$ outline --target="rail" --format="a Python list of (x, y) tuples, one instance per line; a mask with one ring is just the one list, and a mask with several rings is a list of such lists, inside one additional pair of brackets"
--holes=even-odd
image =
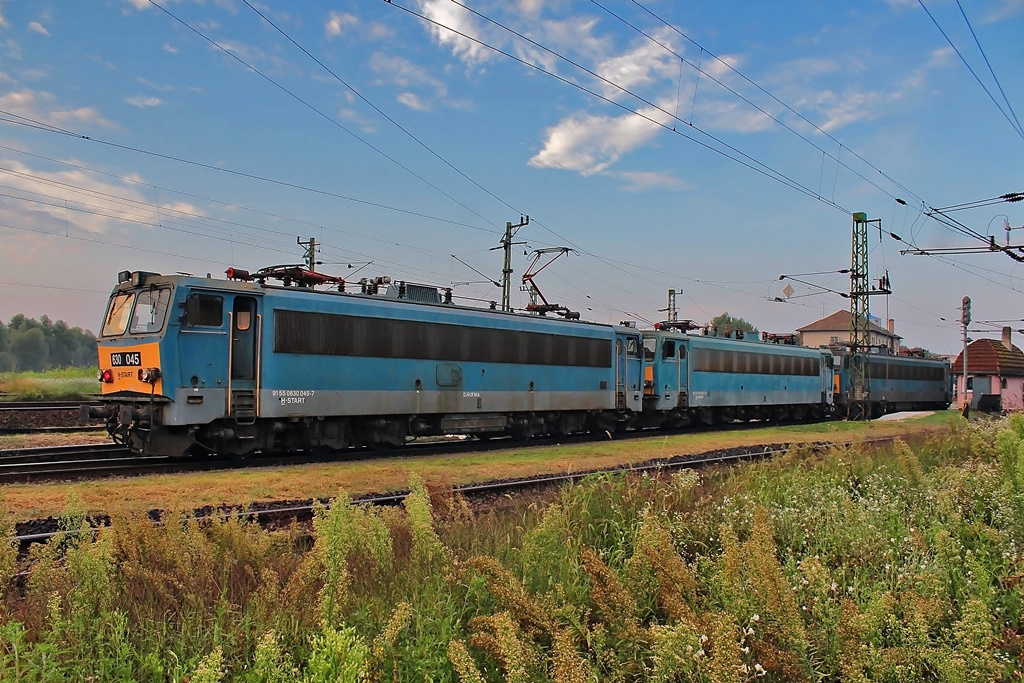
[[(804, 445), (819, 449), (855, 443), (874, 445), (891, 442), (894, 436), (843, 442), (817, 442), (805, 444), (769, 444), (716, 450), (694, 455), (676, 455), (631, 466), (618, 466), (579, 472), (541, 475), (520, 479), (485, 482), (454, 487), (453, 491), (469, 498), (492, 496), (501, 497), (519, 491), (572, 484), (590, 476), (605, 474), (637, 474), (671, 472), (682, 469), (693, 469), (734, 464), (768, 458), (787, 452), (791, 447)], [(311, 520), (317, 505), (329, 507), (331, 501), (313, 499), (299, 504), (292, 502), (256, 504), (247, 506), (232, 506), (195, 515), (195, 520), (241, 518), (266, 526), (295, 522), (303, 523)], [(17, 543), (23, 554), (33, 544), (47, 541), (60, 535), (77, 534), (78, 530), (61, 530), (57, 520), (51, 518), (21, 522), (16, 525), (16, 536), (10, 540)], [(395, 506), (401, 504), (409, 495), (409, 490), (353, 499), (349, 504), (362, 505)], [(98, 515), (88, 519), (94, 529), (111, 525), (107, 515)], [(147, 514), (157, 523), (161, 523), (163, 511), (153, 510)]]

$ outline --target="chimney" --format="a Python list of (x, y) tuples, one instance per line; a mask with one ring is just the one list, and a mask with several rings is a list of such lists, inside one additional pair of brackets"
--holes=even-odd
[(894, 319), (890, 318), (889, 318), (887, 322), (887, 328), (890, 335), (894, 335)]
[(1002, 337), (1001, 339), (1002, 343), (1007, 349), (1012, 351), (1013, 348), (1011, 340), (1012, 328), (1008, 326), (1002, 327)]

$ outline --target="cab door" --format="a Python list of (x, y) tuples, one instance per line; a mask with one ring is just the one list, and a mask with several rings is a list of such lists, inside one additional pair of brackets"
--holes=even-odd
[(687, 405), (683, 397), (686, 392), (686, 352), (685, 341), (681, 339), (663, 338), (658, 353), (660, 368), (660, 383), (658, 389), (660, 396), (660, 405), (666, 409)]
[(262, 316), (261, 318), (257, 298), (246, 296), (235, 296), (229, 316), (230, 327), (229, 362), (230, 367), (229, 398), (228, 414), (240, 423), (251, 423), (258, 416), (259, 358)]
[(616, 355), (616, 408), (620, 410), (627, 410), (640, 411), (642, 403), (642, 384), (643, 378), (641, 358), (641, 336), (637, 333), (625, 333), (617, 332), (615, 345)]

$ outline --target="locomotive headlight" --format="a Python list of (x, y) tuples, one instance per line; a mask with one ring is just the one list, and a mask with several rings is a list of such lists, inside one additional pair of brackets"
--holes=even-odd
[(138, 379), (140, 382), (154, 384), (160, 378), (161, 374), (159, 368), (140, 368), (138, 371)]
[(113, 374), (111, 369), (105, 369), (107, 370), (102, 370), (97, 373), (97, 380), (104, 383), (113, 383)]

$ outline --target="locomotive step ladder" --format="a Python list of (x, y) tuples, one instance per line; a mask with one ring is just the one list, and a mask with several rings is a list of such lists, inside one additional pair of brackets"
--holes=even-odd
[(236, 424), (249, 425), (254, 423), (256, 418), (255, 393), (251, 388), (246, 390), (232, 390), (231, 417), (235, 418)]

